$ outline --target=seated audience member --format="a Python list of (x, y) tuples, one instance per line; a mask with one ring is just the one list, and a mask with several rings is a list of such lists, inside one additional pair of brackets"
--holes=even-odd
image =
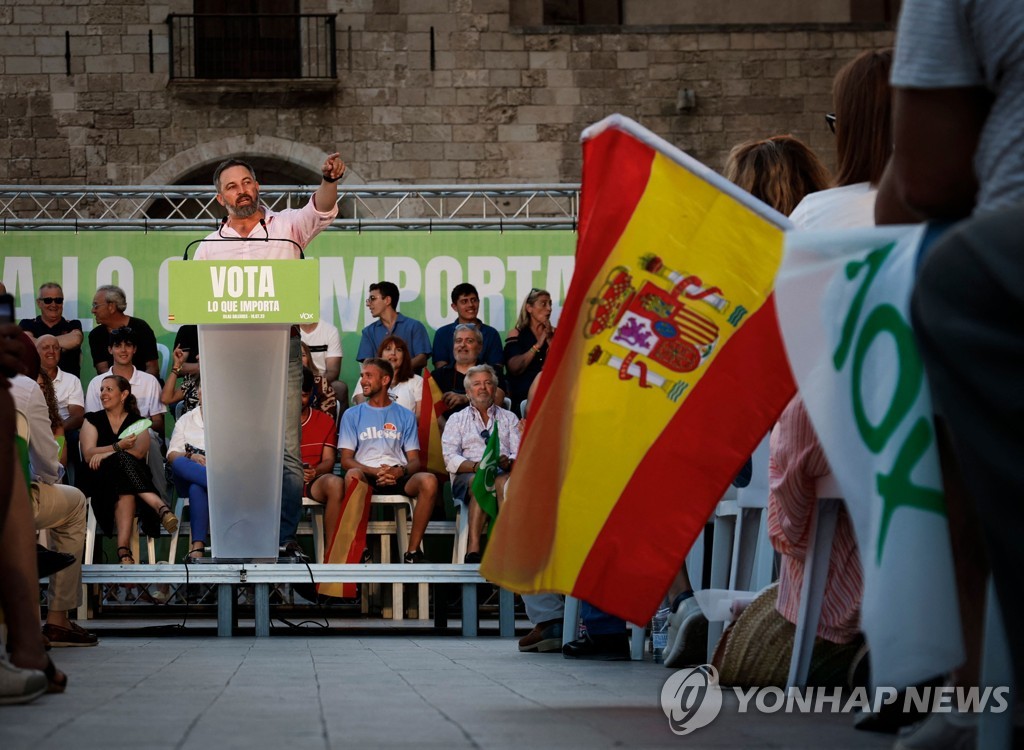
[(36, 301), (41, 314), (33, 319), (22, 319), (18, 325), (32, 338), (37, 341), (44, 335), (53, 336), (57, 341), (59, 348), (59, 366), (62, 370), (80, 378), (81, 360), (81, 348), (84, 338), (81, 322), (77, 320), (68, 320), (63, 317), (64, 295), (61, 286), (53, 281), (40, 285), (39, 294)]
[(337, 397), (328, 380), (320, 374), (312, 357), (308, 347), (303, 341), (300, 345), (302, 352), (302, 366), (312, 372), (314, 378), (311, 405), (315, 408), (329, 416), (333, 421), (337, 417)]
[[(156, 377), (140, 370), (132, 363), (136, 355), (136, 334), (132, 328), (120, 328), (111, 333), (108, 346), (114, 364), (110, 372), (124, 378), (131, 384), (133, 397), (141, 416), (152, 421), (151, 440), (146, 442), (149, 449), (148, 461), (154, 485), (161, 496), (166, 500), (168, 496), (159, 440), (163, 440), (166, 408), (161, 400), (161, 387)], [(101, 373), (91, 380), (86, 391), (86, 412), (99, 412), (103, 407), (100, 391), (104, 377)]]
[(3, 602), (8, 660), (0, 659), (0, 702), (10, 705), (28, 703), (45, 692), (62, 693), (67, 685), (67, 676), (57, 670), (45, 652), (43, 640), (39, 634), (39, 591), (36, 558), (32, 553), (35, 536), (27, 479), (17, 468), (19, 459), (14, 441), (15, 429), (15, 406), (8, 390), (8, 378), (16, 375), (21, 344), (13, 324), (0, 324), (0, 598)]
[(513, 463), (518, 453), (520, 439), (519, 420), (513, 413), (495, 405), (496, 378), (493, 368), (486, 364), (471, 367), (465, 377), (465, 388), (470, 398), (470, 407), (456, 413), (447, 422), (442, 437), (442, 449), (446, 466), (451, 476), (453, 498), (463, 503), (469, 514), (468, 542), (464, 563), (479, 563), (481, 559), (480, 549), (482, 532), (487, 517), (474, 498), (471, 486), (491, 432), (498, 430), (500, 456), (494, 484), (499, 506), (504, 500), (504, 489)]
[[(403, 339), (397, 336), (388, 336), (382, 342), (378, 349), (377, 356), (386, 360), (391, 363), (394, 373), (394, 379), (388, 389), (388, 395), (392, 402), (399, 404), (410, 410), (419, 420), (423, 388), (423, 377), (412, 372), (408, 347)], [(358, 393), (353, 400), (358, 403), (365, 401), (365, 397)]]
[(385, 281), (370, 285), (366, 304), (371, 314), (376, 320), (362, 330), (361, 339), (357, 357), (360, 362), (375, 355), (385, 337), (391, 335), (399, 336), (406, 342), (412, 355), (411, 364), (413, 372), (419, 372), (426, 366), (431, 350), (430, 342), (426, 329), (422, 323), (397, 312), (399, 300), (399, 289), (394, 283)]
[(458, 325), (470, 325), (478, 329), (482, 335), (482, 350), (479, 363), (490, 364), (500, 376), (504, 368), (504, 355), (500, 335), (496, 329), (483, 323), (478, 317), (480, 302), (477, 290), (471, 283), (460, 283), (453, 288), (451, 294), (451, 307), (457, 314), (456, 320), (437, 329), (434, 336), (432, 352), (432, 360), (435, 368), (440, 368), (454, 362), (454, 334)]
[(198, 352), (198, 331), (196, 325), (182, 325), (176, 335), (172, 355), (172, 363), (163, 387), (161, 400), (167, 407), (174, 407), (173, 412), (176, 419), (186, 412), (194, 409), (198, 402), (197, 393), (200, 375), (200, 368)]
[(420, 546), (437, 497), (438, 481), (432, 473), (420, 471), (421, 463), (416, 419), (411, 411), (391, 401), (387, 392), (394, 375), (390, 362), (377, 358), (370, 358), (361, 364), (360, 385), (366, 401), (347, 410), (342, 419), (338, 441), (347, 489), (350, 481), (366, 480), (376, 494), (402, 494), (415, 498), (412, 527), (409, 538), (409, 548), (404, 557), (406, 563), (427, 562)]
[(94, 646), (98, 641), (96, 636), (70, 620), (67, 613), (80, 605), (82, 586), (81, 568), (86, 532), (86, 498), (77, 488), (59, 483), (63, 470), (58, 461), (58, 448), (51, 431), (51, 422), (43, 394), (35, 380), (24, 375), (17, 375), (10, 379), (11, 393), (16, 406), (27, 418), (30, 432), (29, 445), (29, 470), (32, 482), (30, 488), (35, 529), (48, 529), (50, 540), (58, 552), (72, 555), (74, 559), (71, 565), (53, 574), (50, 578), (46, 624), (42, 632), (54, 646)]
[(343, 352), (338, 329), (322, 319), (315, 323), (299, 325), (301, 341), (309, 347), (310, 355), (316, 366), (316, 371), (323, 375), (335, 393), (337, 403), (341, 405), (339, 415), (348, 408), (350, 397), (348, 385), (340, 379), (343, 356)]
[(198, 384), (196, 407), (186, 412), (176, 421), (168, 448), (167, 457), (178, 494), (189, 499), (191, 543), (190, 548), (183, 561), (187, 563), (204, 556), (209, 540), (209, 510), (205, 440), (205, 430), (202, 406), (202, 387)]
[(161, 525), (171, 534), (178, 529), (178, 520), (157, 492), (145, 460), (149, 451), (150, 437), (149, 429), (124, 437), (120, 437), (131, 425), (142, 419), (129, 381), (120, 375), (110, 374), (102, 377), (99, 396), (101, 411), (87, 411), (80, 438), (83, 457), (91, 471), (92, 503), (99, 526), (108, 534), (116, 530), (118, 559), (124, 564), (135, 563), (130, 545), (133, 525), (137, 508), (144, 533), (150, 536), (157, 536)]
[(155, 377), (159, 377), (159, 357), (155, 335), (149, 325), (144, 320), (126, 315), (127, 301), (124, 291), (119, 287), (111, 285), (105, 285), (98, 288), (92, 303), (92, 311), (97, 324), (89, 334), (89, 345), (94, 366), (98, 374), (104, 374), (111, 368), (113, 361), (109, 348), (109, 338), (113, 331), (127, 328), (133, 332), (136, 349), (133, 355), (133, 364), (141, 371), (146, 372)]
[(161, 403), (168, 407), (174, 407), (180, 404), (181, 410), (175, 409), (176, 419), (195, 408), (198, 403), (198, 389), (199, 379), (198, 375), (183, 374), (183, 367), (189, 353), (176, 346), (172, 352), (172, 367), (168, 373), (161, 392)]
[[(468, 406), (470, 401), (465, 389), (465, 374), (474, 366), (485, 363), (480, 361), (483, 336), (478, 328), (465, 324), (458, 324), (453, 332), (453, 362), (434, 370), (431, 375), (441, 390), (447, 409), (442, 416), (446, 421), (452, 415)], [(495, 395), (495, 403), (502, 404), (505, 398), (505, 387), (500, 370), (496, 370), (497, 376), (497, 389)]]
[(789, 135), (778, 135), (765, 139), (747, 141), (734, 147), (728, 156), (724, 173), (726, 178), (787, 217), (807, 195), (827, 189), (831, 179), (828, 171), (812, 150), (801, 141)]
[(60, 368), (58, 363), (62, 352), (55, 336), (44, 334), (36, 339), (36, 347), (40, 360), (40, 369), (52, 382), (58, 408), (65, 434), (79, 429), (84, 421), (85, 407), (84, 393), (81, 382), (78, 377)]
[(313, 373), (307, 368), (303, 370), (302, 400), (301, 448), (304, 476), (303, 495), (325, 506), (324, 517), (326, 534), (325, 544), (329, 544), (331, 534), (337, 527), (342, 511), (345, 494), (345, 484), (342, 478), (333, 473), (338, 451), (336, 444), (337, 429), (332, 419), (311, 406), (313, 390)]
[(514, 412), (518, 413), (519, 405), (526, 397), (531, 384), (541, 369), (548, 352), (551, 339), (555, 331), (550, 322), (552, 311), (552, 299), (547, 291), (535, 288), (528, 294), (522, 306), (514, 328), (509, 331), (505, 344), (504, 353), (508, 375), (509, 394)]

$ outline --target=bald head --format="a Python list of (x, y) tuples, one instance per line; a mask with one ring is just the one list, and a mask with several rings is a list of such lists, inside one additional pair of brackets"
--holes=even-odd
[(40, 360), (42, 369), (49, 374), (54, 373), (57, 367), (61, 353), (61, 349), (57, 338), (52, 335), (46, 334), (37, 338), (35, 344)]

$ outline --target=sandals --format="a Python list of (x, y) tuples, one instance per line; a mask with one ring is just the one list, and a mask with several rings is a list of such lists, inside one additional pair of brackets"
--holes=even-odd
[(51, 694), (64, 692), (68, 683), (68, 679), (67, 675), (57, 670), (52, 660), (47, 656), (47, 665), (43, 672), (47, 679), (48, 683), (46, 692)]
[(158, 510), (160, 523), (167, 532), (173, 535), (178, 530), (179, 524), (179, 520), (168, 507), (165, 505)]
[(131, 549), (125, 546), (121, 546), (117, 548), (117, 553), (118, 559), (121, 564), (135, 564), (135, 560)]

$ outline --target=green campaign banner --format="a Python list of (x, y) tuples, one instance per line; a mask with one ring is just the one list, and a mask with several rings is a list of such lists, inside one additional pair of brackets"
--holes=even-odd
[[(576, 234), (568, 230), (463, 231), (459, 230), (432, 231), (383, 230), (358, 232), (330, 230), (318, 235), (305, 250), (306, 257), (319, 265), (319, 289), (308, 289), (309, 299), (319, 298), (318, 317), (339, 328), (344, 352), (342, 378), (351, 384), (357, 380), (358, 364), (355, 360), (361, 329), (373, 321), (365, 305), (369, 284), (384, 280), (395, 282), (401, 290), (399, 312), (422, 321), (431, 333), (456, 318), (450, 306), (450, 290), (460, 282), (472, 282), (480, 292), (480, 318), (503, 334), (513, 327), (522, 301), (533, 287), (551, 292), (556, 323), (573, 272)], [(0, 235), (0, 276), (15, 300), (19, 319), (38, 316), (35, 300), (40, 283), (61, 283), (65, 294), (64, 316), (82, 321), (86, 335), (94, 325), (89, 305), (98, 286), (115, 283), (126, 291), (128, 314), (145, 319), (155, 331), (161, 356), (161, 373), (166, 372), (180, 320), (171, 321), (171, 265), (180, 260), (187, 244), (207, 233), (176, 230), (146, 233), (132, 230), (94, 230), (79, 232), (53, 230), (47, 231), (10, 231)], [(86, 385), (94, 372), (87, 350), (84, 355), (82, 378)]]
[(166, 322), (177, 324), (229, 324), (256, 323), (260, 324), (313, 322), (318, 319), (318, 263), (311, 261), (281, 260), (225, 262), (221, 261), (190, 261), (180, 260), (169, 263), (169, 304)]

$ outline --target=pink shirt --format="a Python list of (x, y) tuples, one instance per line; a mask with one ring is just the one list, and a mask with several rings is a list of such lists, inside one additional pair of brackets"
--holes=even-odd
[(299, 247), (304, 249), (317, 234), (331, 224), (339, 211), (336, 204), (327, 212), (317, 210), (311, 195), (309, 202), (300, 209), (287, 209), (277, 213), (264, 207), (265, 227), (257, 225), (247, 238), (243, 238), (232, 228), (225, 224), (220, 229), (209, 234), (199, 246), (194, 256), (194, 260), (274, 260), (299, 258)]
[[(771, 435), (769, 475), (768, 531), (773, 547), (782, 554), (777, 609), (790, 622), (797, 623), (808, 539), (817, 508), (816, 479), (832, 472), (801, 400), (797, 395), (786, 407)], [(858, 550), (850, 519), (845, 507), (840, 507), (830, 560), (817, 636), (835, 643), (848, 643), (859, 633), (860, 607), (863, 596), (863, 577)]]

